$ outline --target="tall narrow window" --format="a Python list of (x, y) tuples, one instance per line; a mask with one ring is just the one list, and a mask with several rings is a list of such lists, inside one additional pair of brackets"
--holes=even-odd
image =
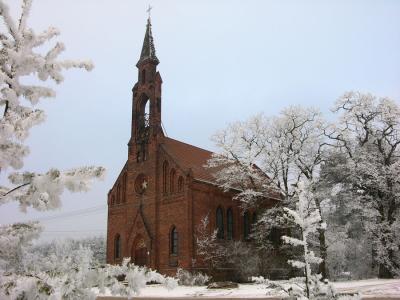
[(117, 259), (121, 258), (121, 238), (119, 234), (117, 234), (114, 241), (114, 258)]
[(170, 236), (170, 253), (176, 255), (178, 254), (178, 232), (175, 226), (174, 226), (171, 231)]
[(163, 193), (166, 194), (167, 194), (168, 190), (167, 186), (168, 180), (168, 163), (166, 160), (163, 164)]
[(149, 125), (150, 109), (150, 101), (149, 99), (146, 103), (144, 110), (145, 124), (146, 127), (150, 126)]
[(170, 173), (170, 193), (174, 193), (175, 191), (175, 181), (176, 173), (175, 169), (172, 169)]
[(232, 208), (229, 208), (227, 211), (227, 239), (233, 239), (233, 213)]
[(178, 181), (178, 192), (182, 192), (183, 191), (184, 181), (183, 177), (181, 176), (179, 176)]
[(243, 235), (244, 239), (248, 239), (249, 238), (250, 230), (249, 214), (246, 210), (243, 216)]
[(217, 238), (219, 239), (223, 239), (224, 237), (224, 225), (223, 216), (223, 212), (221, 207), (218, 207), (216, 212), (216, 216), (217, 232)]
[(143, 85), (146, 81), (146, 71), (144, 68), (142, 71), (141, 81)]

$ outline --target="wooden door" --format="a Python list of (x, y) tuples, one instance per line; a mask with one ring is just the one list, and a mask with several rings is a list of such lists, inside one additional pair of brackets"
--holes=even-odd
[(142, 266), (148, 265), (147, 264), (147, 248), (145, 247), (140, 247), (142, 248), (137, 248), (135, 251), (135, 265)]

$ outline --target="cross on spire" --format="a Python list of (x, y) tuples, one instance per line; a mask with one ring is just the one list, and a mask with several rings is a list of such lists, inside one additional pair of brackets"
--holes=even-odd
[(147, 22), (146, 31), (144, 39), (140, 58), (137, 64), (137, 66), (143, 62), (146, 61), (151, 61), (156, 64), (160, 63), (159, 62), (157, 57), (156, 56), (154, 44), (151, 27), (151, 21), (150, 16), (152, 8), (149, 4), (149, 6), (147, 10), (147, 12), (149, 15)]
[(153, 8), (149, 3), (148, 9), (145, 11), (148, 13), (148, 17), (150, 20), (151, 16), (151, 11)]

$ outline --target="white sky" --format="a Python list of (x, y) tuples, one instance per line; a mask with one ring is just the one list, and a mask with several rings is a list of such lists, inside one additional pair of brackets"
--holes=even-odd
[[(159, 70), (163, 79), (163, 122), (169, 136), (211, 150), (213, 146), (209, 139), (214, 132), (229, 123), (258, 113), (275, 114), (286, 106), (296, 104), (316, 106), (327, 114), (335, 99), (346, 91), (359, 90), (400, 100), (400, 1), (392, 0), (294, 1), (222, 1), (152, 0), (152, 21), (157, 55), (160, 60)], [(60, 40), (67, 44), (63, 58), (90, 58), (97, 65), (92, 72), (70, 71), (65, 73), (65, 82), (57, 88), (57, 98), (42, 102), (48, 116), (46, 123), (33, 129), (28, 142), (31, 147), (31, 153), (23, 169), (42, 172), (54, 167), (65, 169), (89, 164), (102, 165), (109, 171), (106, 180), (95, 184), (91, 192), (84, 194), (64, 194), (62, 210), (45, 213), (30, 212), (22, 215), (14, 203), (0, 206), (0, 223), (64, 215), (43, 221), (46, 226), (45, 239), (83, 236), (106, 233), (106, 195), (126, 160), (131, 118), (131, 90), (137, 78), (136, 63), (139, 57), (145, 30), (148, 1), (108, 0), (34, 0), (29, 24), (38, 32), (53, 24), (61, 30)], [(68, 212), (93, 207), (101, 208), (71, 217), (65, 217)], [(20, 1), (8, 0), (14, 16), (19, 12)], [(0, 180), (4, 180), (6, 174), (2, 173)]]

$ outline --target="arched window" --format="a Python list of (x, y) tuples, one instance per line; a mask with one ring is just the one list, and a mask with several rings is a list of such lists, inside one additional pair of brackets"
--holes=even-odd
[(218, 207), (216, 212), (216, 216), (217, 232), (217, 238), (219, 239), (223, 239), (224, 237), (224, 225), (223, 216), (223, 212), (221, 207)]
[(119, 234), (117, 234), (114, 241), (114, 258), (117, 259), (121, 258), (121, 247), (122, 249), (121, 244), (121, 238)]
[[(136, 138), (139, 145), (142, 145), (147, 143), (148, 142), (149, 134), (149, 128), (150, 110), (150, 106), (151, 106), (149, 97), (144, 93), (143, 93), (140, 98), (138, 102), (137, 110), (136, 114), (137, 128), (137, 134)], [(142, 161), (143, 157), (143, 153), (140, 153), (141, 159), (140, 157), (139, 161)], [(142, 152), (142, 146), (137, 149)]]
[(182, 192), (183, 191), (184, 181), (183, 177), (181, 176), (179, 176), (178, 181), (178, 192)]
[(248, 239), (249, 238), (250, 230), (250, 224), (249, 215), (248, 211), (245, 211), (243, 217), (243, 235), (244, 239)]
[(171, 169), (170, 176), (170, 193), (174, 193), (175, 191), (175, 181), (176, 173), (175, 169)]
[(163, 193), (166, 194), (168, 193), (167, 182), (168, 184), (168, 168), (169, 166), (167, 161), (166, 160), (163, 164)]
[[(144, 115), (147, 123), (150, 115), (150, 101), (147, 101), (144, 109)], [(146, 126), (148, 126), (148, 124), (146, 123)]]
[(171, 231), (170, 234), (170, 253), (174, 255), (177, 255), (178, 253), (178, 232), (175, 226), (174, 226)]
[(227, 211), (227, 238), (229, 239), (233, 239), (233, 213), (232, 208), (229, 208)]
[(111, 205), (114, 205), (115, 203), (115, 198), (114, 194), (111, 198)]
[(146, 81), (146, 70), (144, 69), (143, 68), (141, 76), (141, 81), (143, 85)]

